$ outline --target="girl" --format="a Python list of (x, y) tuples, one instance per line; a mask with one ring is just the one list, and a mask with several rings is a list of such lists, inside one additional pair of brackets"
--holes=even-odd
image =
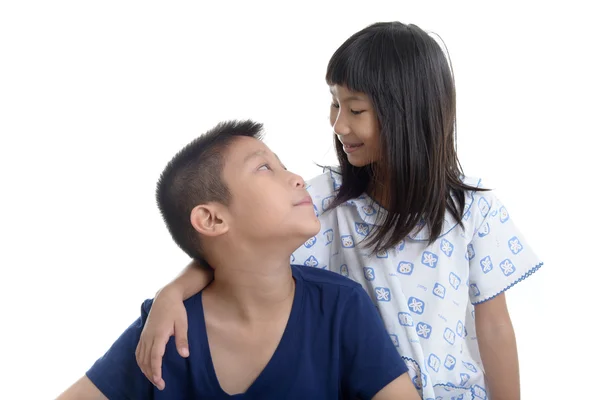
[[(322, 227), (320, 233), (308, 241), (292, 255), (292, 263), (335, 271), (360, 283), (376, 303), (390, 335), (408, 366), (414, 383), (424, 399), (518, 399), (520, 394), (518, 363), (515, 338), (503, 292), (533, 273), (542, 265), (519, 233), (506, 209), (493, 193), (483, 188), (480, 180), (464, 177), (455, 150), (455, 90), (451, 70), (443, 52), (435, 40), (417, 26), (392, 22), (374, 24), (353, 35), (334, 53), (327, 68), (326, 79), (332, 95), (330, 117), (340, 168), (330, 168), (307, 183)], [(186, 337), (187, 321), (182, 301), (204, 288), (212, 280), (209, 272), (194, 261), (178, 278), (158, 293), (136, 352), (141, 369), (159, 388), (164, 387), (160, 370), (162, 354), (170, 336), (175, 335), (180, 354), (185, 357), (189, 354)]]

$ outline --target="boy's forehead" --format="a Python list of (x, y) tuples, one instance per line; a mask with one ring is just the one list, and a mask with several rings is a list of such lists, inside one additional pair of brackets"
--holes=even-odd
[(237, 164), (244, 164), (251, 161), (253, 158), (261, 156), (266, 157), (273, 154), (272, 152), (266, 144), (260, 140), (249, 137), (240, 137), (231, 144), (227, 157), (229, 161), (233, 161)]

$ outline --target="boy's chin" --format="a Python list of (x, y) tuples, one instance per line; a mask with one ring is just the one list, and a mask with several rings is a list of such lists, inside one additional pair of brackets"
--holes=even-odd
[(313, 224), (307, 224), (301, 227), (297, 231), (297, 235), (295, 235), (298, 239), (298, 246), (297, 244), (296, 249), (305, 244), (319, 233), (320, 229), (320, 224), (317, 220), (317, 223)]
[(305, 234), (306, 232), (307, 239), (305, 240), (309, 240), (320, 232), (321, 226), (319, 221), (315, 216), (315, 222), (311, 221), (311, 224), (307, 224)]

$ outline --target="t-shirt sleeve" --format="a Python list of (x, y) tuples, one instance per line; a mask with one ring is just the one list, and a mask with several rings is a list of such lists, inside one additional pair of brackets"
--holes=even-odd
[(407, 367), (401, 358), (389, 335), (377, 310), (366, 292), (361, 288), (357, 286), (346, 304), (341, 323), (342, 330), (341, 335), (342, 340), (340, 357), (342, 376), (342, 387), (345, 396), (349, 398), (370, 399), (386, 386), (398, 377), (407, 372)]
[(147, 399), (152, 398), (153, 386), (149, 380), (144, 376), (136, 361), (135, 352), (142, 330), (152, 304), (152, 300), (146, 300), (142, 305), (141, 317), (128, 327), (106, 353), (87, 371), (86, 375), (99, 390), (108, 398), (112, 400), (127, 399)]
[(469, 261), (469, 285), (471, 302), (475, 304), (484, 302), (500, 294), (537, 271), (542, 265), (542, 263), (526, 241), (524, 236), (518, 230), (506, 208), (492, 192), (482, 192), (475, 195), (474, 202), (471, 212), (475, 213), (476, 223), (476, 230), (469, 245), (465, 256)]

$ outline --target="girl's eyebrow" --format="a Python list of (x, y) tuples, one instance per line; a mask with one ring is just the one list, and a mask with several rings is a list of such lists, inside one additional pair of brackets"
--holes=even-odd
[[(340, 100), (347, 101), (365, 101), (367, 100), (356, 95), (351, 95), (347, 97)], [(335, 97), (337, 96), (330, 90), (331, 95)]]

